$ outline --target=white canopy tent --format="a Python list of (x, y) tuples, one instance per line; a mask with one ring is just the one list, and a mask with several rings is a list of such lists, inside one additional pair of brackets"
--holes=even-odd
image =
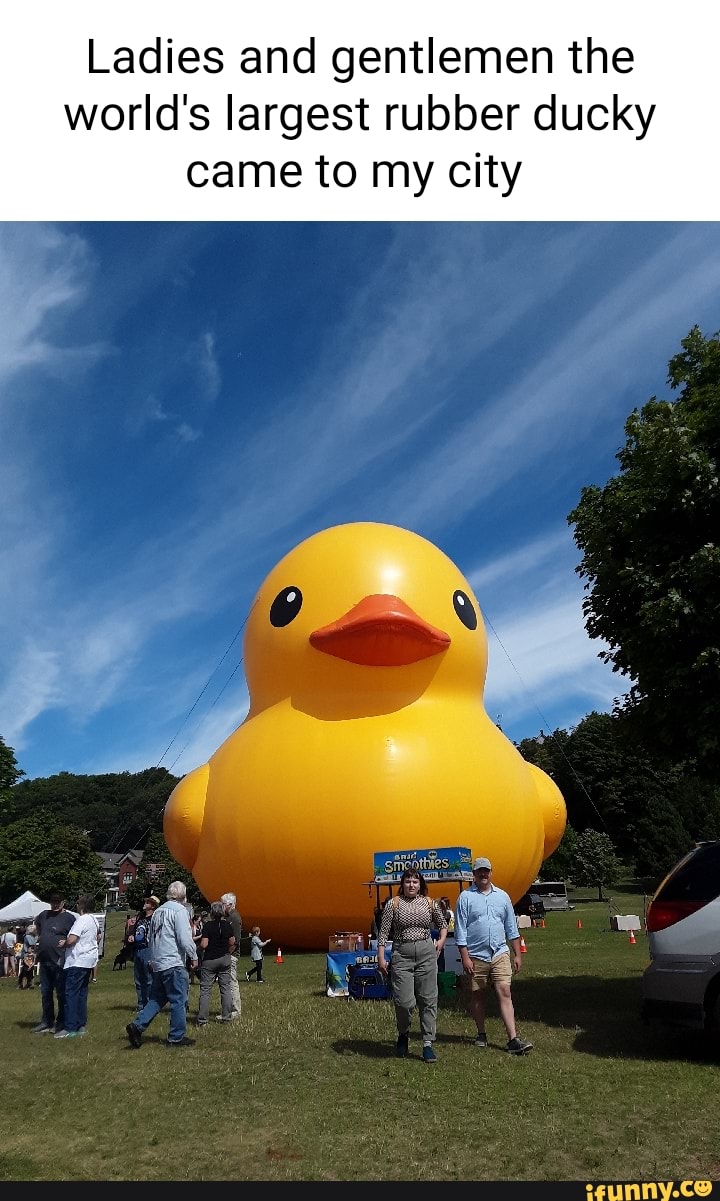
[(15, 900), (0, 910), (0, 924), (12, 924), (32, 921), (40, 912), (50, 909), (49, 904), (39, 899), (31, 891), (26, 891)]

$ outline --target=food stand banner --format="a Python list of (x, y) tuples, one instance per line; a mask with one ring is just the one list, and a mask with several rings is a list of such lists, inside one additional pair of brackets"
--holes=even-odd
[(373, 875), (375, 883), (397, 883), (405, 870), (412, 868), (420, 871), (426, 880), (435, 881), (447, 879), (472, 881), (472, 857), (470, 849), (466, 847), (442, 847), (434, 849), (374, 852), (373, 861)]

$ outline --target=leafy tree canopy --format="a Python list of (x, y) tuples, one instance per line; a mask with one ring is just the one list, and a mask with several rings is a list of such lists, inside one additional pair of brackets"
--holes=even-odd
[(587, 581), (588, 595), (583, 605), (589, 636), (604, 639), (610, 648), (600, 656), (633, 681), (625, 705), (651, 731), (657, 747), (694, 759), (710, 775), (720, 764), (720, 524), (720, 336), (705, 338), (696, 326), (682, 342), (682, 351), (669, 362), (668, 383), (680, 393), (674, 402), (654, 398), (630, 415), (625, 425), (626, 443), (617, 455), (621, 472), (602, 487), (587, 486), (567, 520), (575, 525), (575, 541), (584, 555), (577, 571)]
[(27, 889), (45, 901), (52, 890), (61, 890), (71, 907), (80, 893), (87, 893), (93, 896), (98, 907), (103, 907), (105, 895), (105, 879), (97, 856), (83, 830), (57, 821), (52, 811), (40, 809), (28, 816), (0, 828), (0, 902), (6, 904)]
[[(554, 779), (566, 801), (569, 827), (576, 831), (591, 826), (608, 834), (623, 859), (634, 864), (638, 875), (659, 877), (696, 841), (720, 837), (720, 786), (690, 770), (686, 763), (670, 764), (659, 759), (650, 742), (643, 742), (641, 728), (624, 711), (612, 714), (589, 713), (572, 731), (560, 730), (521, 742), (518, 748), (525, 759), (540, 766)], [(543, 877), (548, 878), (555, 855), (542, 866)], [(557, 870), (556, 878), (564, 878), (568, 872)]]
[(617, 856), (609, 835), (588, 829), (577, 837), (572, 864), (572, 877), (576, 883), (598, 887), (598, 900), (604, 900), (603, 887), (612, 887), (618, 881), (623, 866), (621, 861)]
[(4, 739), (0, 735), (0, 813), (10, 807), (10, 790), (25, 773), (18, 765), (15, 756), (14, 750), (5, 743)]
[(78, 826), (86, 831), (94, 849), (100, 851), (125, 851), (143, 845), (149, 831), (159, 831), (162, 826), (162, 813), (167, 799), (179, 780), (164, 768), (153, 767), (137, 773), (127, 772), (85, 776), (64, 772), (45, 778), (25, 780), (12, 788), (8, 805), (0, 814), (0, 825), (31, 814), (38, 807), (49, 808), (57, 820)]

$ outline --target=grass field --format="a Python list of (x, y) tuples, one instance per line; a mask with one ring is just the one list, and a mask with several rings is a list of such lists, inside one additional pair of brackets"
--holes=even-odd
[[(491, 1002), (488, 1051), (476, 1050), (463, 994), (440, 1000), (436, 1067), (422, 1064), (415, 1018), (410, 1059), (395, 1059), (392, 1005), (327, 998), (324, 991), (325, 955), (286, 953), (282, 966), (266, 958), (266, 986), (242, 983), (243, 1019), (229, 1026), (214, 1024), (187, 1033), (198, 1040), (193, 1049), (166, 1049), (167, 1017), (159, 1015), (138, 1051), (129, 1048), (123, 1029), (135, 1010), (132, 970), (112, 972), (112, 959), (121, 942), (122, 915), (110, 915), (106, 955), (90, 993), (89, 1035), (64, 1042), (29, 1032), (40, 1016), (39, 990), (22, 994), (10, 980), (0, 980), (0, 1020), (3, 1032), (0, 1180), (638, 1180), (720, 1178), (720, 1066), (699, 1035), (643, 1027), (639, 1019), (639, 980), (648, 961), (646, 937), (607, 932), (608, 910), (604, 905), (578, 902), (574, 911), (549, 915), (546, 928), (523, 931), (529, 949), (513, 989), (520, 1033), (534, 1042), (533, 1053), (521, 1059), (504, 1054), (505, 1031)], [(637, 897), (615, 897), (620, 912), (642, 913)], [(191, 987), (191, 1014), (197, 1007), (198, 986)], [(220, 1008), (216, 989), (211, 1015)]]

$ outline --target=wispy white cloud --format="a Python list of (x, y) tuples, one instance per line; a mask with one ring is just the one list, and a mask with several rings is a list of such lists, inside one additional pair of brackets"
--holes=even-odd
[[(227, 447), (227, 468), (215, 471), (205, 484), (202, 511), (213, 514), (192, 538), (196, 563), (227, 554), (227, 547), (239, 543), (271, 542), (290, 526), (301, 527), (312, 513), (336, 502), (351, 485), (364, 489), (368, 473), (391, 464), (383, 479), (395, 479), (403, 451), (432, 429), (430, 442), (444, 447), (457, 423), (448, 379), (458, 368), (458, 346), (472, 359), (498, 341), (535, 305), (546, 300), (590, 252), (598, 234), (564, 230), (540, 244), (529, 240), (526, 255), (492, 253), (476, 229), (444, 227), (442, 233), (429, 231), (424, 255), (419, 260), (408, 252), (407, 235), (401, 228), (386, 256), (370, 274), (370, 282), (359, 294), (303, 389), (283, 399), (282, 409), (270, 410), (256, 432)], [(400, 512), (394, 484), (376, 486), (366, 499), (363, 516), (381, 509), (387, 521)], [(493, 291), (477, 286), (485, 270), (492, 271)], [(400, 480), (411, 474), (400, 468)]]
[(175, 433), (177, 438), (181, 443), (190, 444), (198, 440), (201, 436), (200, 430), (194, 428), (185, 422), (181, 422), (175, 429)]
[(490, 660), (485, 698), (489, 709), (500, 707), (508, 718), (510, 706), (515, 719), (548, 708), (567, 696), (585, 699), (585, 711), (591, 708), (606, 709), (627, 687), (597, 658), (603, 644), (589, 640), (583, 625), (580, 605), (576, 598), (558, 599), (543, 606), (532, 604), (528, 611), (509, 620), (500, 619), (489, 633)]
[(210, 711), (195, 718), (179, 729), (173, 729), (170, 737), (175, 738), (163, 756), (164, 747), (159, 747), (160, 730), (149, 731), (144, 739), (130, 743), (121, 743), (88, 760), (86, 767), (87, 772), (141, 771), (149, 766), (160, 765), (174, 775), (182, 776), (207, 761), (232, 732), (239, 726), (247, 715), (249, 703), (242, 679), (237, 679), (226, 700), (219, 703)]
[(567, 454), (567, 447), (589, 440), (598, 422), (607, 420), (607, 409), (613, 395), (624, 394), (637, 367), (640, 348), (648, 348), (654, 359), (659, 339), (677, 339), (677, 330), (694, 323), (697, 306), (717, 294), (720, 275), (720, 246), (709, 246), (702, 231), (689, 228), (680, 233), (641, 266), (604, 295), (547, 352), (541, 361), (457, 428), (415, 464), (412, 483), (396, 479), (387, 490), (387, 499), (401, 515), (401, 525), (438, 527), (459, 520), (504, 484), (529, 472), (558, 471), (550, 456)]
[(23, 644), (0, 685), (0, 708), (3, 736), (9, 743), (22, 748), (25, 731), (38, 715), (59, 703), (62, 696), (61, 683), (61, 658), (57, 651), (40, 647), (28, 638)]
[(92, 262), (86, 242), (82, 238), (46, 226), (0, 225), (0, 380), (4, 381), (17, 372), (33, 368), (56, 371), (83, 367), (95, 362), (108, 348), (99, 345), (64, 344), (52, 338), (47, 328), (48, 320), (57, 312), (77, 305), (85, 295), (92, 275)]
[(206, 330), (199, 339), (197, 360), (202, 382), (205, 401), (211, 402), (217, 399), (222, 385), (221, 373), (216, 352), (216, 341), (214, 333)]
[(490, 561), (468, 571), (467, 578), (477, 595), (482, 595), (485, 589), (496, 586), (502, 581), (510, 581), (515, 585), (529, 572), (545, 567), (557, 561), (558, 556), (567, 557), (569, 552), (577, 556), (569, 531), (565, 528), (544, 534)]
[[(157, 731), (164, 730), (194, 696), (188, 655), (164, 673), (164, 709), (147, 681), (157, 669), (149, 657), (156, 638), (197, 613), (209, 617), (231, 596), (251, 595), (260, 580), (253, 573), (297, 535), (339, 519), (367, 516), (442, 532), (508, 481), (526, 485), (533, 471), (545, 472), (561, 440), (590, 438), (612, 391), (626, 385), (636, 345), (654, 346), (658, 329), (677, 337), (681, 293), (702, 297), (717, 289), (719, 258), (690, 228), (673, 239), (648, 263), (604, 297), (521, 378), (497, 394), (483, 383), (484, 356), (563, 286), (604, 238), (603, 228), (559, 229), (497, 254), (480, 227), (429, 228), (422, 257), (408, 255), (409, 232), (401, 227), (328, 339), (319, 330), (308, 352), (308, 374), (292, 393), (269, 404), (258, 394), (243, 397), (253, 422), (227, 421), (219, 444), (186, 463), (187, 489), (180, 507), (139, 527), (136, 551), (114, 560), (108, 553), (94, 579), (75, 585), (72, 509), (66, 496), (47, 480), (31, 444), (14, 442), (16, 458), (0, 456), (7, 478), (0, 528), (22, 569), (22, 589), (0, 580), (0, 599), (8, 602), (7, 636), (0, 635), (0, 652), (11, 668), (0, 696), (0, 732), (26, 745), (33, 720), (51, 708), (63, 708), (80, 725), (118, 700), (141, 695)], [(468, 574), (525, 683), (546, 704), (574, 696), (604, 708), (621, 689), (584, 633), (570, 533), (554, 528), (535, 541), (472, 568)], [(7, 344), (6, 371), (50, 361), (44, 347), (70, 352), (50, 335), (86, 293), (92, 278), (91, 257), (81, 240), (32, 227), (22, 254), (10, 246), (11, 282), (0, 285), (1, 309), (27, 306)], [(153, 428), (190, 449), (203, 431), (203, 418), (223, 395), (221, 336), (205, 324), (184, 361), (196, 371), (196, 398), (176, 403), (169, 364), (160, 361), (156, 377), (144, 378), (135, 420), (137, 433)], [(243, 717), (237, 699), (218, 707), (193, 737), (176, 770), (202, 762)], [(503, 668), (496, 649), (492, 651), (487, 707), (529, 713), (533, 706), (509, 665)], [(108, 748), (96, 770), (147, 765), (157, 759), (160, 738)], [(478, 412), (455, 404), (461, 374), (473, 370), (477, 376)], [(77, 370), (84, 351), (79, 341), (68, 361)], [(22, 262), (34, 264), (34, 287), (21, 270)], [(5, 344), (0, 333), (0, 379)]]

